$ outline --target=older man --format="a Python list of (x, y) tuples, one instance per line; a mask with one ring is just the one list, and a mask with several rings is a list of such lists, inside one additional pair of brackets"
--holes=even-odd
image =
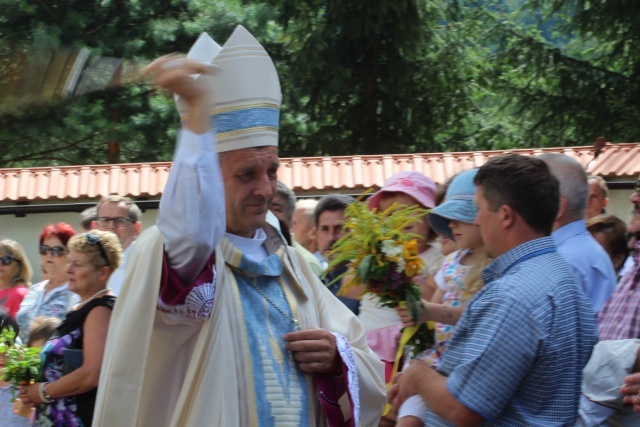
[(82, 211), (80, 215), (80, 224), (81, 228), (85, 231), (91, 231), (93, 228), (93, 224), (97, 217), (97, 208), (95, 205)]
[(537, 156), (545, 162), (560, 183), (560, 205), (558, 214), (554, 223), (552, 236), (558, 248), (558, 252), (565, 258), (573, 270), (578, 284), (587, 295), (597, 314), (613, 292), (617, 282), (617, 276), (611, 260), (607, 253), (588, 231), (584, 220), (588, 191), (587, 175), (583, 168), (576, 160), (562, 154), (548, 153)]
[(605, 209), (609, 202), (608, 193), (608, 187), (606, 182), (602, 177), (595, 175), (589, 175), (588, 180), (589, 190), (587, 203), (585, 219), (589, 219), (606, 212)]
[(292, 220), (291, 230), (294, 234), (297, 241), (310, 252), (314, 254), (317, 252), (317, 229), (315, 228), (314, 215), (314, 211), (318, 202), (314, 199), (304, 199), (296, 201), (295, 209)]
[[(275, 228), (267, 222), (269, 204), (275, 193), (278, 166), (277, 143), (278, 114), (281, 96), (275, 67), (261, 45), (242, 27), (237, 28), (222, 49), (204, 34), (190, 53), (201, 61), (213, 61), (211, 66), (170, 56), (158, 59), (147, 68), (159, 85), (179, 95), (184, 127), (181, 133), (173, 167), (161, 201), (158, 225), (141, 236), (130, 259), (137, 268), (130, 273), (110, 328), (94, 420), (96, 426), (143, 426), (370, 426), (376, 424), (385, 400), (381, 365), (366, 344), (360, 322), (345, 308), (340, 306), (299, 255), (285, 243)], [(214, 124), (215, 140), (209, 128), (210, 119)], [(212, 74), (191, 78), (213, 69)]]
[(571, 269), (558, 253), (550, 235), (559, 205), (559, 184), (544, 162), (535, 158), (509, 154), (492, 158), (479, 171), (474, 180), (477, 186), (476, 199), (478, 213), (476, 218), (488, 255), (495, 259), (483, 272), (484, 288), (476, 294), (461, 318), (437, 371), (418, 359), (402, 374), (391, 395), (397, 393), (400, 401), (414, 394), (420, 394), (428, 407), (426, 423), (429, 427), (457, 425), (473, 426), (485, 423), (497, 426), (570, 426), (575, 422), (580, 392), (581, 373), (596, 340), (595, 320), (589, 303), (584, 293), (576, 284)]
[(92, 223), (92, 227), (104, 231), (111, 231), (117, 235), (122, 248), (122, 257), (120, 265), (112, 274), (107, 284), (113, 294), (118, 296), (122, 287), (128, 256), (142, 228), (141, 217), (141, 210), (130, 198), (117, 195), (113, 195), (102, 198), (100, 202), (96, 205), (96, 218)]
[[(275, 195), (270, 205), (270, 210), (278, 219), (284, 223), (288, 230), (292, 230), (292, 225), (296, 201), (295, 193), (283, 183), (278, 181)], [(295, 232), (291, 237), (291, 246), (295, 248), (304, 258), (309, 264), (314, 273), (319, 277), (322, 275), (323, 270), (321, 264), (314, 254), (309, 251), (303, 246), (297, 242)]]

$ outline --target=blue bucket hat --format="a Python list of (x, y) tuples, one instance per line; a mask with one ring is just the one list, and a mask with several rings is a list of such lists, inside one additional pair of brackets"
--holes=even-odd
[(447, 189), (444, 202), (429, 212), (428, 216), (431, 226), (437, 233), (454, 241), (452, 233), (448, 223), (452, 220), (456, 220), (463, 223), (473, 224), (478, 211), (475, 201), (475, 197), (476, 187), (473, 181), (479, 169), (473, 169), (461, 173), (454, 178)]

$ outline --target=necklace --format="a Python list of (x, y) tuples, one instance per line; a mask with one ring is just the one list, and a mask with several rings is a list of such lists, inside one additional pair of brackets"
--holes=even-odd
[(73, 308), (74, 311), (79, 309), (81, 308), (91, 301), (95, 299), (99, 296), (104, 293), (110, 292), (112, 288), (106, 288), (97, 292), (88, 299), (86, 301), (77, 303)]
[[(267, 295), (264, 292), (257, 284), (257, 277), (252, 277), (248, 275), (242, 270), (236, 267), (232, 266), (234, 270), (244, 277), (253, 289), (257, 291), (264, 299), (286, 319), (293, 325), (295, 331), (301, 331), (298, 321), (293, 315), (289, 316), (282, 308), (275, 304), (271, 298)], [(276, 277), (277, 282), (283, 290), (284, 294), (284, 285), (281, 280), (280, 277)], [(288, 301), (286, 294), (285, 295), (285, 300), (290, 312), (293, 313), (293, 311)]]

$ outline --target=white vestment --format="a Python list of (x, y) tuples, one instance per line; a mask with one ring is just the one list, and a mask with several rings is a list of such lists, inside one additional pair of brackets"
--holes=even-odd
[[(198, 150), (176, 151), (175, 163), (161, 203), (160, 231), (153, 226), (139, 237), (129, 257), (125, 282), (112, 316), (99, 386), (94, 419), (94, 426), (258, 426), (249, 392), (242, 392), (253, 380), (245, 362), (251, 343), (242, 340), (242, 312), (233, 273), (224, 261), (233, 246), (220, 229), (220, 211), (224, 220), (224, 199), (220, 197), (220, 182), (216, 156), (207, 145), (207, 137), (197, 136), (203, 144)], [(346, 398), (341, 401), (342, 410), (352, 411), (349, 416), (358, 417), (360, 426), (376, 426), (386, 400), (382, 364), (366, 344), (363, 328), (358, 319), (327, 290), (297, 251), (285, 245), (282, 280), (295, 300), (300, 326), (327, 329), (338, 336), (338, 349), (347, 367), (352, 366), (348, 373), (349, 386), (358, 385), (358, 390), (352, 398), (355, 407), (351, 408)], [(215, 243), (215, 293), (210, 316), (202, 322), (159, 310), (159, 295), (163, 257), (165, 250), (173, 269), (184, 277), (184, 283), (191, 283), (202, 269), (213, 249), (202, 245)], [(318, 399), (309, 399), (310, 426), (327, 425)], [(193, 139), (180, 144), (186, 147), (197, 147)], [(275, 231), (266, 225), (267, 236), (275, 236)], [(166, 201), (165, 194), (171, 194), (172, 200)], [(349, 353), (354, 360), (344, 360)], [(200, 295), (205, 301), (208, 295)]]

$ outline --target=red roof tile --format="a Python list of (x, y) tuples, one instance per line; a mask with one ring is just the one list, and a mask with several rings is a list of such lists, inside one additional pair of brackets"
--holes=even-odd
[[(282, 158), (278, 175), (280, 180), (294, 190), (298, 196), (325, 194), (332, 192), (347, 192), (356, 193), (374, 186), (381, 186), (387, 178), (399, 171), (414, 170), (421, 172), (440, 183), (456, 173), (484, 164), (491, 157), (507, 151), (479, 151), (475, 152), (324, 157)], [(26, 168), (0, 169), (0, 202), (69, 200), (74, 199), (92, 199), (111, 194), (127, 195), (135, 199), (143, 197), (157, 198), (161, 195), (171, 167), (170, 161), (157, 163)], [(598, 158), (589, 168), (589, 172), (613, 180), (624, 178), (632, 179), (640, 174), (640, 143), (611, 144), (607, 143)], [(509, 150), (524, 155), (535, 155), (545, 152), (553, 152), (565, 154), (575, 158), (586, 167), (593, 158), (593, 147), (560, 147), (554, 148)]]

